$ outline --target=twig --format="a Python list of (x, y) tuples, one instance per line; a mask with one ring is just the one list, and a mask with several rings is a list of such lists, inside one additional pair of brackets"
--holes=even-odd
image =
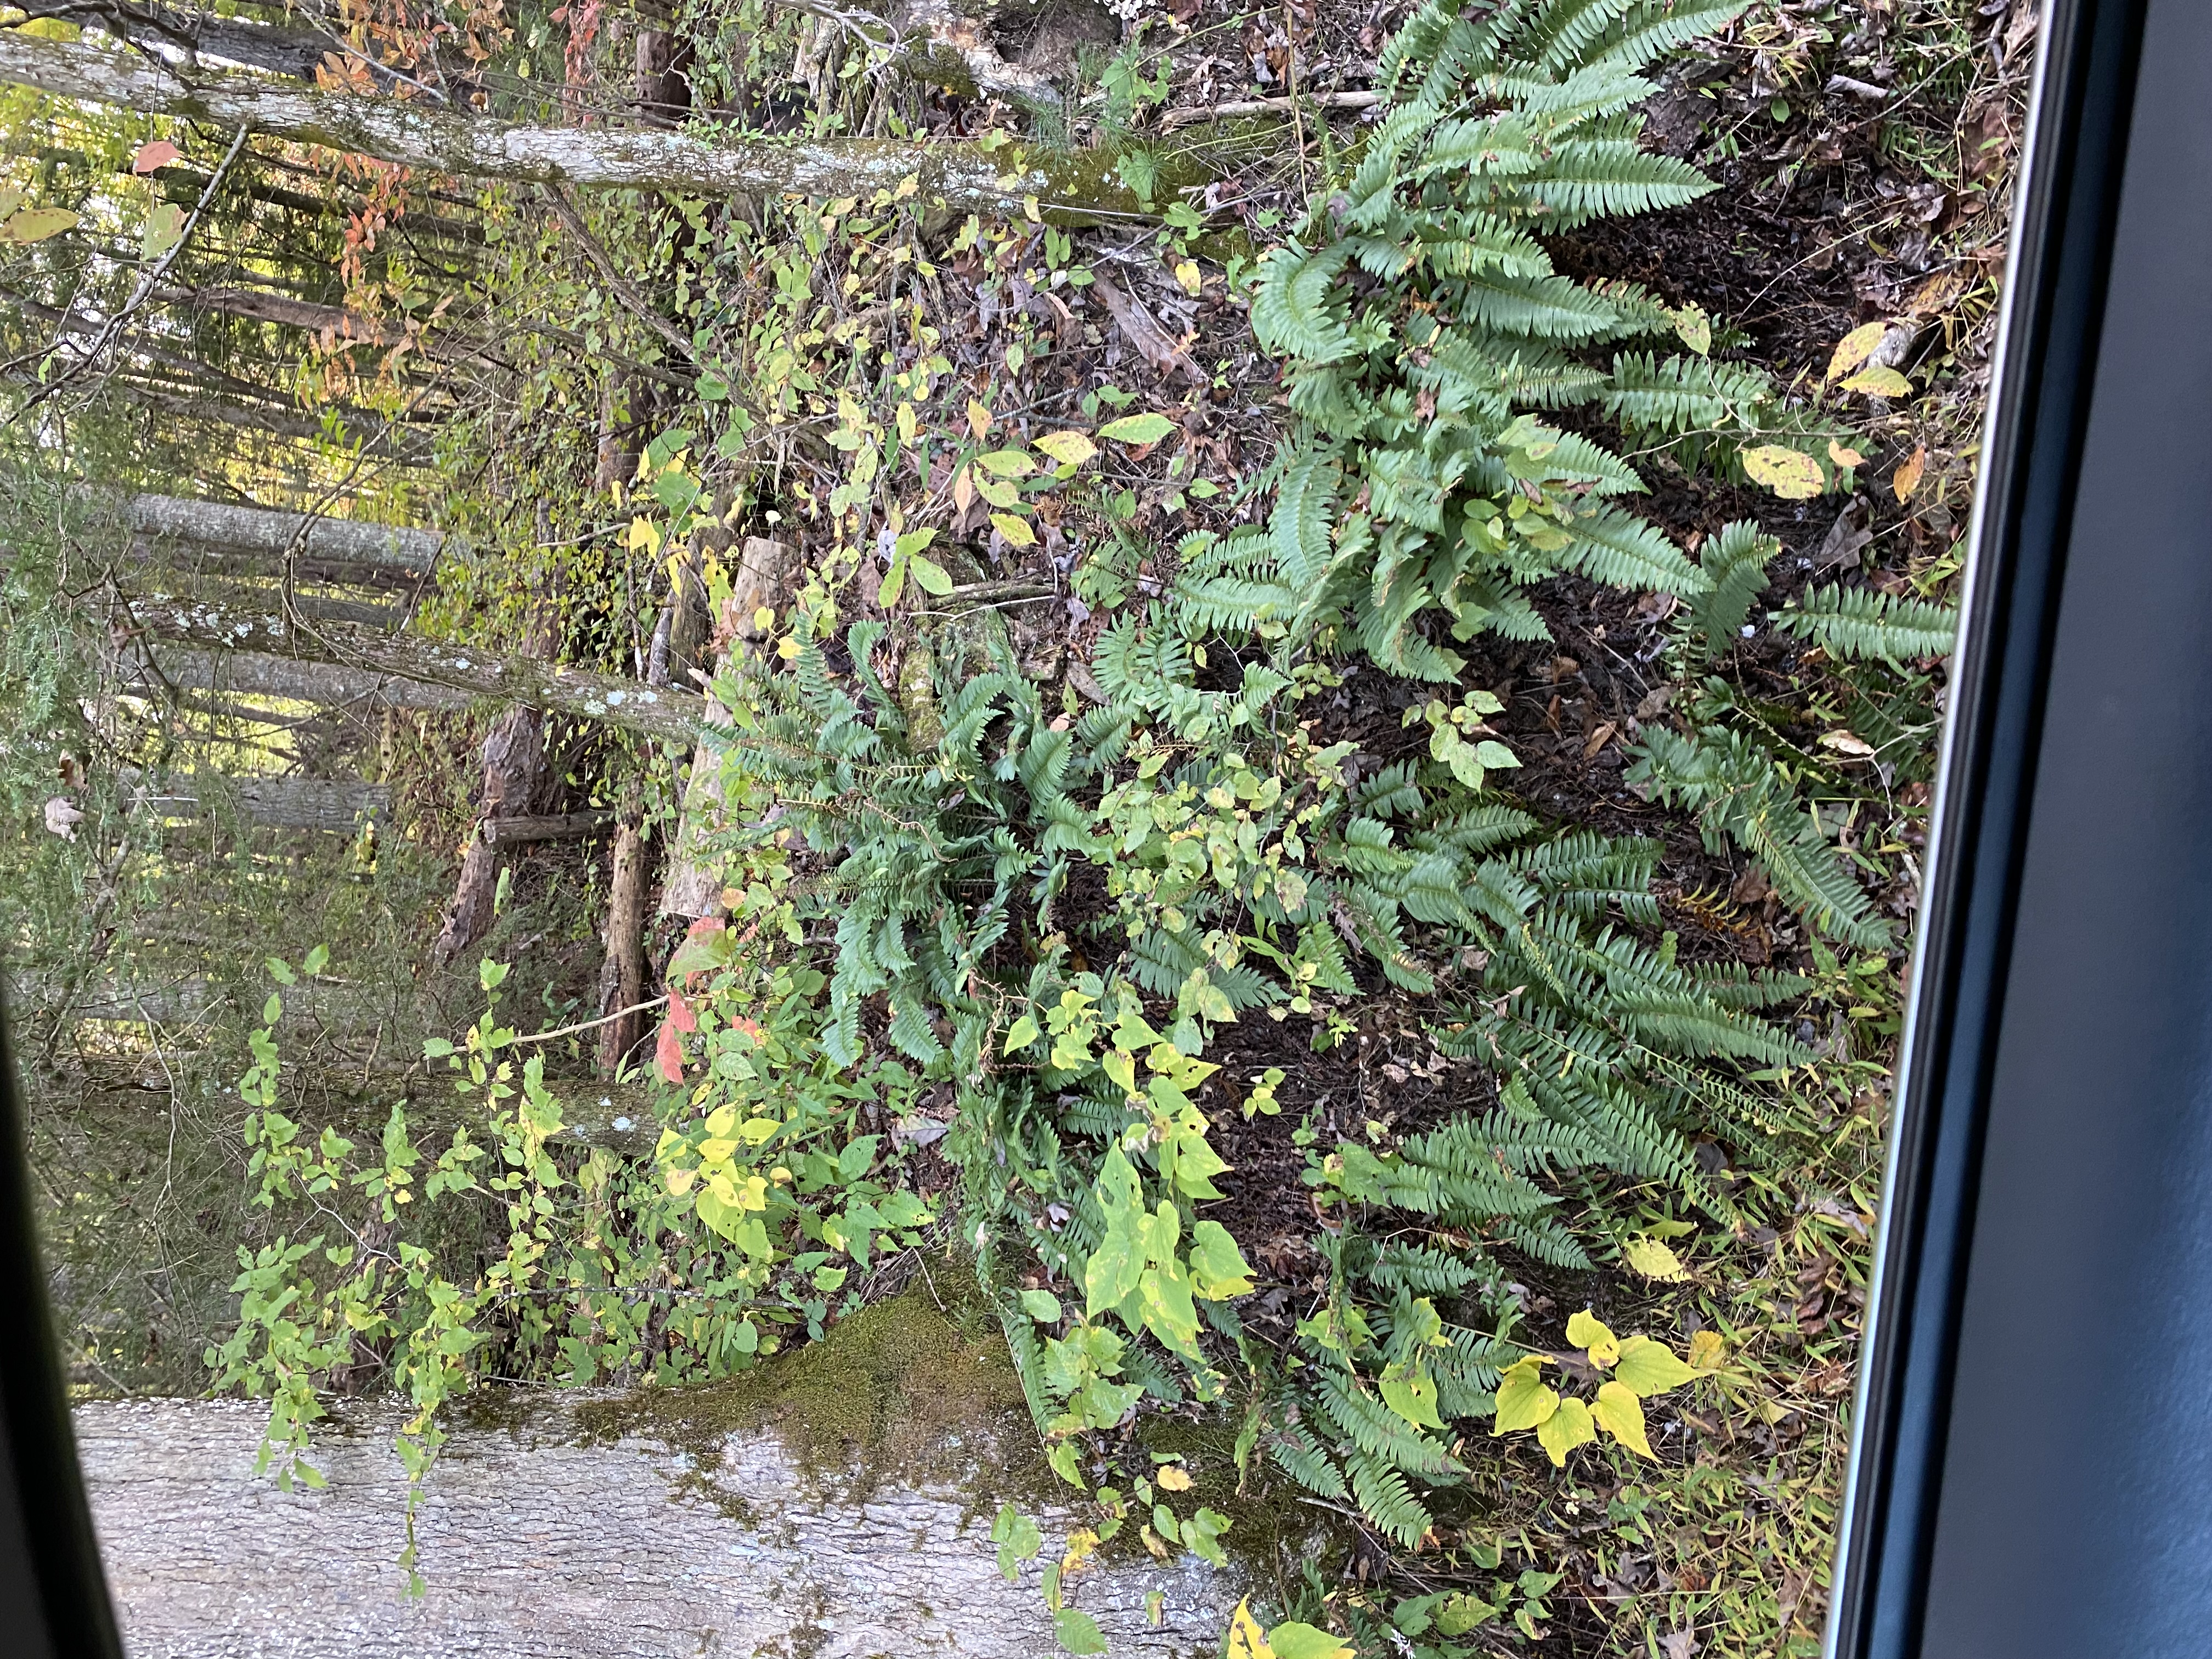
[(661, 336), (685, 362), (697, 363), (695, 346), (671, 321), (653, 308), (647, 295), (619, 270), (607, 252), (591, 234), (576, 210), (558, 184), (549, 184), (541, 187), (556, 216), (575, 240), (589, 260), (623, 307)]
[(669, 996), (662, 995), (602, 1017), (544, 1032), (513, 1038), (506, 1046), (509, 1047), (550, 1041), (611, 1024), (635, 1013), (659, 1006), (669, 1001)]
[(1306, 94), (1303, 99), (1294, 96), (1279, 96), (1226, 102), (1212, 106), (1182, 107), (1164, 112), (1160, 118), (1161, 128), (1168, 131), (1204, 122), (1273, 114), (1289, 114), (1298, 118), (1303, 106), (1309, 106), (1321, 109), (1358, 111), (1379, 106), (1389, 100), (1381, 91), (1355, 90)]

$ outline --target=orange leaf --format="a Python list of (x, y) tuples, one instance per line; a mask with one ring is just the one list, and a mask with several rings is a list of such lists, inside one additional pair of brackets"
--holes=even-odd
[(684, 1079), (684, 1058), (681, 1042), (672, 1021), (664, 1021), (660, 1027), (656, 1048), (656, 1058), (663, 1079), (672, 1084), (680, 1084)]
[(1917, 446), (1912, 454), (1898, 467), (1893, 477), (1893, 487), (1897, 499), (1901, 502), (1910, 498), (1917, 489), (1925, 468), (1927, 458), (1925, 445)]
[(668, 1023), (678, 1032), (688, 1034), (697, 1030), (697, 1020), (696, 1013), (681, 994), (672, 992), (670, 997)]
[(167, 140), (155, 140), (144, 144), (137, 151), (132, 165), (133, 173), (146, 174), (181, 158), (181, 152), (174, 143)]

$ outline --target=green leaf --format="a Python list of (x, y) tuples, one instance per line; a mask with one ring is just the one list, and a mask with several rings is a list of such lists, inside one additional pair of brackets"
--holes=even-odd
[(1556, 1410), (1535, 1429), (1539, 1441), (1556, 1467), (1565, 1468), (1567, 1451), (1595, 1439), (1596, 1432), (1589, 1408), (1579, 1400), (1569, 1398), (1559, 1401)]
[(1653, 1459), (1640, 1401), (1633, 1390), (1617, 1380), (1608, 1380), (1600, 1385), (1591, 1408), (1595, 1422), (1616, 1441), (1646, 1459)]
[(1030, 476), (1036, 471), (1036, 463), (1027, 454), (1017, 450), (1007, 449), (980, 454), (975, 457), (975, 465), (999, 477), (1023, 477)]
[(1250, 1268), (1226, 1227), (1208, 1218), (1196, 1222), (1188, 1257), (1198, 1295), (1208, 1300), (1222, 1300), (1249, 1293), (1255, 1287)]
[(911, 557), (932, 544), (939, 532), (934, 527), (923, 527), (904, 532), (896, 538), (894, 545), (895, 556)]
[(1445, 1427), (1437, 1413), (1438, 1384), (1431, 1376), (1418, 1375), (1400, 1378), (1382, 1377), (1377, 1386), (1385, 1403), (1394, 1413), (1416, 1425), (1441, 1431)]
[(1267, 1643), (1277, 1659), (1354, 1659), (1354, 1650), (1332, 1634), (1301, 1622), (1289, 1621), (1273, 1627), (1267, 1633)]
[(1686, 1268), (1673, 1249), (1659, 1239), (1639, 1235), (1626, 1241), (1622, 1247), (1623, 1259), (1633, 1271), (1646, 1278), (1662, 1280), (1677, 1280), (1688, 1276)]
[(1218, 1540), (1231, 1526), (1231, 1517), (1212, 1509), (1201, 1507), (1182, 1525), (1182, 1542), (1187, 1548), (1217, 1567), (1225, 1568), (1228, 1565), (1226, 1554)]
[(1644, 1335), (1632, 1336), (1620, 1344), (1620, 1357), (1614, 1369), (1615, 1379), (1642, 1398), (1652, 1397), (1694, 1379), (1699, 1374), (1663, 1345)]
[(319, 975), (330, 961), (330, 951), (326, 945), (318, 945), (308, 951), (304, 960), (303, 969), (308, 975)]
[(908, 565), (915, 580), (925, 591), (937, 597), (951, 593), (954, 586), (953, 579), (944, 568), (926, 556), (916, 554), (910, 556)]
[(1048, 1451), (1048, 1462), (1056, 1474), (1065, 1481), (1080, 1490), (1086, 1489), (1079, 1470), (1079, 1448), (1076, 1441), (1066, 1440), (1052, 1445)]
[(989, 520), (1008, 543), (1018, 547), (1029, 547), (1036, 544), (1037, 537), (1025, 520), (1010, 513), (1000, 513), (989, 515)]
[(1541, 1381), (1540, 1372), (1544, 1362), (1540, 1357), (1532, 1356), (1505, 1370), (1496, 1394), (1496, 1415), (1493, 1435), (1537, 1427), (1548, 1420), (1559, 1407), (1559, 1396)]
[(1108, 1652), (1108, 1644), (1098, 1626), (1090, 1615), (1074, 1608), (1062, 1608), (1054, 1616), (1055, 1634), (1063, 1650), (1074, 1655), (1102, 1655)]
[(1110, 1226), (1106, 1235), (1085, 1263), (1084, 1277), (1086, 1291), (1086, 1318), (1095, 1318), (1121, 1305), (1139, 1288), (1144, 1268), (1141, 1251), (1132, 1229), (1124, 1225)]
[(890, 569), (878, 587), (876, 602), (879, 608), (887, 611), (896, 605), (902, 589), (908, 562), (895, 557)]
[(1571, 1316), (1566, 1325), (1566, 1338), (1571, 1345), (1588, 1350), (1591, 1364), (1601, 1369), (1610, 1369), (1619, 1356), (1619, 1342), (1613, 1333), (1587, 1308)]
[(1702, 307), (1692, 303), (1669, 313), (1668, 316), (1678, 337), (1689, 349), (1701, 356), (1709, 354), (1711, 343), (1711, 328), (1710, 318)]
[(1019, 1298), (1021, 1307), (1031, 1318), (1043, 1323), (1057, 1323), (1064, 1315), (1060, 1300), (1050, 1292), (1040, 1289), (1024, 1290)]
[(1002, 1048), (1002, 1053), (1008, 1054), (1027, 1047), (1037, 1040), (1042, 1034), (1034, 1017), (1025, 1014), (1018, 1018), (1006, 1034)]
[(993, 1525), (990, 1540), (998, 1546), (998, 1567), (1006, 1582), (1013, 1582), (1018, 1577), (1018, 1563), (1036, 1558), (1042, 1547), (1042, 1535), (1037, 1522), (1018, 1510), (1012, 1503), (1003, 1504)]
[(1177, 429), (1176, 422), (1156, 412), (1146, 412), (1121, 417), (1099, 428), (1099, 436), (1133, 446), (1144, 446), (1157, 443)]
[(297, 983), (296, 975), (289, 964), (282, 958), (273, 957), (266, 959), (265, 965), (271, 977), (283, 985), (290, 986)]
[(281, 1018), (283, 1006), (280, 996), (273, 993), (267, 998), (262, 1011), (262, 1024), (266, 1026), (274, 1026)]

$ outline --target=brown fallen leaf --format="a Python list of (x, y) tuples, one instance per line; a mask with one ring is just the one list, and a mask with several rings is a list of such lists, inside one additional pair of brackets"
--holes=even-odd
[(1927, 456), (1925, 445), (1917, 445), (1911, 455), (1897, 468), (1893, 478), (1893, 486), (1897, 500), (1901, 502), (1909, 499), (1917, 489), (1925, 469)]
[(1583, 746), (1583, 759), (1589, 761), (1615, 734), (1617, 728), (1614, 723), (1608, 721), (1597, 727), (1592, 733)]
[(1162, 372), (1180, 371), (1194, 385), (1208, 385), (1208, 379), (1183, 349), (1163, 328), (1141, 303), (1123, 292), (1103, 272), (1096, 275), (1091, 287), (1109, 309), (1121, 331), (1143, 358)]

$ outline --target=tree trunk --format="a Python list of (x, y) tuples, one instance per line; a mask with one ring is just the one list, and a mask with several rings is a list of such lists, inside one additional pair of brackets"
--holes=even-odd
[[(292, 89), (240, 76), (183, 75), (160, 63), (11, 31), (0, 33), (0, 79), (69, 97), (257, 131), (441, 173), (533, 183), (660, 189), (680, 193), (866, 197), (914, 176), (923, 196), (964, 210), (1017, 211), (1029, 195), (1054, 196), (1055, 171), (1037, 166), (1002, 175), (1000, 158), (971, 143), (852, 139), (718, 145), (676, 131), (510, 125), (436, 111), (424, 102)], [(1120, 207), (1127, 193), (1092, 180), (1079, 206)], [(1098, 171), (1076, 156), (1059, 166), (1069, 179)]]
[(311, 80), (321, 58), (339, 49), (337, 43), (311, 31), (287, 29), (200, 12), (181, 13), (160, 5), (121, 6), (110, 0), (67, 0), (59, 5), (49, 0), (29, 0), (24, 9), (33, 18), (59, 18), (142, 47), (181, 49), (296, 79)]
[(182, 289), (165, 287), (155, 289), (154, 299), (200, 311), (212, 311), (251, 320), (304, 329), (331, 337), (335, 342), (355, 342), (384, 347), (398, 346), (408, 343), (408, 330), (402, 325), (337, 307), (309, 301), (263, 289), (226, 287)]
[[(159, 414), (184, 419), (208, 421), (301, 441), (321, 441), (326, 434), (323, 422), (264, 406), (240, 404), (210, 397), (186, 397), (129, 380), (134, 401)], [(342, 417), (353, 415), (360, 423), (347, 422), (347, 431), (361, 440), (365, 452), (395, 465), (424, 468), (431, 463), (431, 449), (424, 441), (376, 417), (359, 416), (356, 411), (341, 411)], [(0, 31), (0, 54), (4, 54), (7, 35)]]
[(486, 737), (483, 747), (483, 773), (479, 833), (473, 834), (465, 852), (454, 898), (432, 949), (433, 963), (442, 965), (455, 960), (488, 931), (492, 921), (501, 856), (499, 843), (480, 831), (509, 813), (526, 815), (544, 782), (545, 763), (543, 715), (536, 708), (520, 707), (506, 711)]
[(226, 611), (218, 605), (159, 595), (132, 599), (125, 621), (157, 639), (210, 651), (293, 656), (305, 665), (342, 667), (360, 677), (403, 679), (459, 695), (460, 702), (481, 697), (604, 721), (656, 738), (682, 743), (696, 740), (708, 711), (703, 697), (682, 690), (653, 688), (596, 672), (520, 656), (501, 658), (474, 647), (403, 635), (386, 635), (333, 624), (310, 634), (289, 629), (281, 618), (265, 614)]
[[(724, 827), (723, 750), (702, 741), (695, 750), (660, 907), (661, 915), (702, 918), (721, 911), (722, 867), (703, 854), (702, 842)], [(726, 634), (734, 640), (749, 640), (757, 635), (751, 619), (757, 611), (774, 603), (797, 551), (787, 544), (749, 536), (742, 544), (724, 614)], [(714, 667), (718, 676), (727, 660), (726, 655)]]
[[(388, 786), (356, 780), (328, 780), (294, 777), (215, 778), (206, 786), (194, 774), (176, 774), (160, 780), (158, 793), (149, 793), (137, 803), (138, 810), (161, 817), (198, 817), (207, 810), (209, 793), (235, 801), (240, 812), (253, 823), (272, 827), (354, 834), (365, 821), (390, 816), (392, 793)], [(138, 781), (126, 775), (126, 783)]]
[[(661, 1431), (700, 1446), (691, 1455), (649, 1432), (613, 1437), (592, 1413), (614, 1401), (514, 1394), (454, 1431), (431, 1474), (416, 1525), (426, 1594), (410, 1601), (396, 1559), (404, 1546), (404, 1480), (390, 1445), (399, 1413), (354, 1407), (317, 1456), (329, 1486), (287, 1494), (252, 1472), (267, 1407), (250, 1401), (150, 1400), (84, 1403), (75, 1409), (76, 1433), (111, 1587), (133, 1659), (208, 1659), (249, 1652), (265, 1659), (409, 1659), (464, 1652), (483, 1659), (688, 1659), (805, 1655), (825, 1659), (1039, 1659), (1059, 1650), (1033, 1560), (1013, 1584), (1000, 1577), (988, 1534), (1002, 1498), (1038, 1515), (1033, 1489), (1012, 1485), (988, 1450), (990, 1424), (966, 1425), (951, 1436), (967, 1469), (907, 1480), (845, 1469), (813, 1473), (770, 1432), (696, 1439), (688, 1424)], [(1183, 1554), (1174, 1566), (1093, 1564), (1068, 1581), (1068, 1601), (1095, 1619), (1121, 1659), (1186, 1659), (1215, 1651), (1236, 1597), (1231, 1578)], [(1076, 1524), (1054, 1498), (1041, 1517), (1051, 1548)], [(1148, 1621), (1146, 1595), (1161, 1594), (1161, 1623)]]
[(249, 651), (177, 651), (164, 648), (149, 660), (143, 655), (125, 665), (131, 684), (149, 689), (165, 684), (182, 690), (205, 690), (295, 700), (331, 708), (408, 708), (455, 712), (470, 707), (479, 695), (467, 690), (340, 664)]
[(431, 574), (445, 538), (441, 532), (186, 498), (143, 494), (131, 498), (127, 509), (130, 527), (141, 536), (210, 544), (228, 551), (262, 556), (264, 569), (289, 552), (329, 565), (371, 568), (419, 576)]
[(485, 841), (498, 847), (556, 841), (585, 839), (602, 833), (614, 824), (617, 815), (609, 809), (591, 809), (566, 814), (538, 816), (505, 816), (483, 822), (479, 832)]
[[(633, 1008), (643, 1000), (645, 911), (648, 850), (635, 824), (623, 821), (617, 830), (613, 855), (605, 942), (608, 950), (599, 983), (600, 1016)], [(638, 1040), (641, 1018), (637, 1013), (623, 1013), (600, 1029), (598, 1057), (599, 1074), (611, 1079)]]

